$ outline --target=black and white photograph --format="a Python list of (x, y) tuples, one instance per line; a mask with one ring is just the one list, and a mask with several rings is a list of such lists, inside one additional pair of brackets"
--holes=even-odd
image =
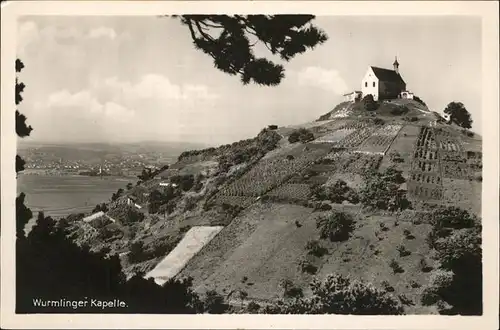
[[(107, 10), (96, 1), (93, 15), (82, 3), (83, 15), (70, 0), (42, 14), (43, 3), (34, 1), (36, 10), (18, 13), (10, 27), (9, 61), (2, 41), (2, 288), (12, 294), (1, 301), (17, 317), (64, 315), (65, 319), (121, 316), (124, 328), (128, 316), (162, 314), (168, 327), (169, 315), (218, 316), (235, 315), (256, 320), (260, 317), (285, 315), (332, 316), (427, 316), (435, 318), (473, 316), (485, 323), (484, 329), (498, 329), (498, 46), (498, 29), (498, 2), (460, 2), (461, 14), (419, 14), (416, 5), (433, 7), (433, 2), (383, 3), (409, 12), (400, 15), (380, 10), (371, 15), (355, 1), (323, 13), (321, 4), (296, 10), (282, 8), (293, 4), (278, 0), (271, 11), (257, 0), (239, 12), (234, 5), (226, 12), (204, 1), (182, 10), (182, 2), (156, 10), (139, 11), (139, 1), (120, 2), (127, 14), (119, 14), (119, 0)], [(3, 78), (11, 73), (13, 85), (5, 86)], [(1, 14), (7, 18), (12, 3), (7, 3)], [(365, 328), (370, 323), (351, 323)]]

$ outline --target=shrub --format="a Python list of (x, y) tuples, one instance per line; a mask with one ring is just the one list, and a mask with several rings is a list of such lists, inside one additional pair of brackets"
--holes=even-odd
[(181, 190), (185, 191), (189, 191), (194, 185), (195, 181), (194, 175), (190, 174), (188, 175), (176, 175), (171, 177), (170, 179), (171, 183), (177, 184)]
[(410, 252), (406, 247), (402, 245), (398, 245), (397, 250), (398, 251), (400, 256), (403, 257), (407, 256), (411, 254), (411, 250)]
[(414, 96), (413, 100), (414, 100), (422, 105), (426, 107), (426, 103), (419, 97), (418, 96)]
[(394, 152), (394, 151), (388, 156), (390, 156), (390, 160), (395, 163), (403, 163), (404, 161), (404, 160), (398, 152)]
[(253, 301), (250, 301), (247, 306), (246, 310), (247, 312), (252, 314), (254, 313), (258, 313), (261, 307), (259, 304)]
[(395, 291), (394, 287), (390, 285), (390, 283), (386, 280), (385, 280), (381, 282), (381, 284), (385, 291), (389, 292), (393, 292)]
[(229, 310), (229, 305), (225, 303), (224, 298), (214, 290), (210, 290), (206, 292), (206, 294), (204, 304), (204, 311), (210, 314), (220, 314), (224, 313)]
[(403, 268), (402, 268), (396, 260), (392, 259), (389, 265), (395, 274), (404, 272)]
[(332, 210), (332, 206), (328, 204), (324, 203), (316, 203), (314, 209), (317, 211), (327, 211)]
[(413, 280), (411, 281), (410, 282), (410, 286), (413, 288), (418, 288), (422, 286), (417, 282)]
[(403, 314), (404, 310), (399, 301), (395, 299), (384, 291), (376, 288), (370, 283), (366, 284), (340, 275), (330, 275), (323, 281), (316, 279), (311, 283), (311, 288), (313, 293), (313, 297), (299, 300), (283, 309), (285, 313), (292, 313), (296, 312), (300, 313), (323, 314), (339, 314), (344, 315), (348, 314), (365, 315), (392, 315)]
[(366, 173), (365, 178), (365, 184), (360, 193), (360, 199), (363, 205), (374, 208), (392, 211), (403, 210), (409, 208), (411, 205), (406, 197), (406, 193), (398, 188), (405, 181), (402, 172), (389, 167), (384, 173), (373, 171)]
[(433, 289), (437, 294), (441, 295), (445, 293), (451, 286), (453, 282), (453, 279), (454, 275), (453, 271), (439, 269), (434, 272), (431, 276), (429, 282), (429, 287)]
[(130, 246), (130, 250), (128, 255), (128, 259), (130, 263), (137, 263), (142, 261), (145, 260), (146, 256), (144, 249), (144, 246), (142, 241), (136, 241)]
[(341, 203), (347, 201), (353, 204), (359, 203), (359, 197), (357, 193), (352, 188), (348, 186), (346, 182), (342, 180), (337, 180), (334, 185), (330, 186), (319, 185), (313, 188), (312, 192), (315, 197), (320, 200), (329, 200), (334, 203)]
[(405, 114), (409, 111), (408, 107), (404, 106), (399, 106), (397, 107), (392, 109), (390, 113), (393, 115), (397, 116)]
[(366, 111), (374, 111), (378, 109), (379, 105), (375, 100), (374, 101), (373, 95), (369, 94), (364, 97), (363, 97), (362, 101), (363, 109)]
[(292, 287), (289, 287), (285, 290), (284, 295), (285, 298), (300, 298), (304, 296), (303, 291), (300, 287), (290, 286)]
[(300, 141), (301, 143), (305, 143), (314, 140), (314, 134), (310, 131), (304, 128), (300, 128), (300, 129), (293, 131), (290, 135), (288, 139), (289, 143), (295, 143)]
[(299, 262), (299, 266), (302, 272), (305, 272), (312, 275), (316, 274), (318, 268), (310, 263), (310, 262), (306, 260), (302, 260)]
[[(402, 119), (407, 122), (415, 122), (419, 121), (419, 118), (417, 116), (413, 116), (409, 117), (410, 116), (404, 116)], [(404, 132), (404, 136), (407, 136), (406, 132), (405, 134)]]
[(476, 218), (467, 211), (453, 206), (449, 206), (447, 207), (441, 207), (433, 211), (430, 216), (431, 223), (437, 230), (447, 228), (453, 229), (472, 228), (476, 222)]
[(355, 222), (351, 215), (347, 213), (334, 211), (327, 217), (319, 217), (316, 222), (316, 226), (320, 231), (320, 237), (323, 239), (329, 238), (332, 241), (340, 241), (348, 239), (349, 235), (354, 229)]
[(319, 257), (321, 257), (328, 253), (328, 250), (322, 246), (320, 242), (316, 240), (309, 240), (306, 245), (306, 250), (307, 248), (309, 254)]
[(427, 263), (426, 259), (422, 257), (419, 262), (419, 267), (421, 271), (425, 273), (429, 272), (434, 268)]
[(373, 121), (374, 124), (377, 125), (384, 125), (385, 123), (385, 121), (383, 119), (379, 118), (374, 118)]
[(413, 301), (405, 295), (404, 294), (400, 294), (399, 296), (398, 294), (398, 297), (400, 301), (403, 305), (414, 305)]
[(421, 302), (423, 306), (429, 306), (435, 304), (440, 299), (439, 297), (433, 289), (427, 287), (422, 291), (421, 298)]
[(442, 266), (447, 269), (461, 269), (465, 270), (470, 267), (480, 267), (480, 262), (482, 259), (482, 250), (481, 245), (482, 241), (481, 236), (481, 230), (480, 227), (477, 228), (456, 230), (452, 235), (445, 238), (442, 238), (436, 241), (436, 246), (437, 254)]

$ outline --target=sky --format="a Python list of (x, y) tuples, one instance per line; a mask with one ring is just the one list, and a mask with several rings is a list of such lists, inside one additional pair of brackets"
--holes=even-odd
[[(174, 18), (153, 16), (129, 17), (25, 16), (18, 21), (17, 54), (26, 66), (18, 78), (26, 84), (23, 103), (17, 108), (28, 117), (28, 122), (34, 129), (28, 140), (42, 142), (118, 142), (161, 141), (191, 142), (218, 145), (252, 137), (269, 124), (292, 125), (311, 121), (334, 108), (343, 99), (342, 94), (360, 88), (361, 80), (369, 66), (391, 67), (396, 55), (400, 64), (399, 70), (409, 89), (425, 101), (432, 111), (442, 112), (450, 101), (461, 101), (472, 115), (474, 131), (481, 133), (481, 48), (481, 19), (477, 17), (429, 16), (317, 16), (313, 23), (330, 37), (325, 43), (285, 63), (285, 78), (279, 86), (242, 85), (238, 77), (229, 75), (215, 69), (211, 58), (193, 47), (188, 29)], [(256, 53), (266, 55), (264, 48), (257, 45)]]

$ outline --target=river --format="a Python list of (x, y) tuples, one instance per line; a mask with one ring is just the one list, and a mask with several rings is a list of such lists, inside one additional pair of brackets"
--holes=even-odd
[(88, 212), (92, 210), (96, 204), (109, 201), (112, 194), (120, 188), (125, 189), (128, 182), (135, 183), (138, 179), (135, 177), (95, 177), (75, 175), (67, 175), (23, 174), (18, 175), (17, 184), (17, 193), (24, 192), (26, 195), (25, 203), (32, 211), (35, 218), (39, 211), (44, 211), (45, 215), (56, 217), (66, 216), (72, 213)]

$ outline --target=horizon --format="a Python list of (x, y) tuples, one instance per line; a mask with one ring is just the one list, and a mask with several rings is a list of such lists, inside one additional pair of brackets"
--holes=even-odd
[[(285, 63), (285, 78), (279, 86), (269, 87), (242, 84), (238, 78), (221, 72), (214, 68), (210, 57), (194, 49), (187, 29), (172, 17), (26, 17), (19, 21), (18, 57), (26, 64), (18, 78), (27, 85), (19, 109), (35, 129), (26, 140), (41, 143), (64, 141), (75, 143), (140, 143), (144, 141), (157, 141), (161, 143), (191, 143), (217, 146), (256, 136), (261, 129), (269, 125), (288, 126), (315, 120), (342, 102), (344, 93), (360, 89), (361, 80), (369, 65), (391, 69), (396, 55), (400, 64), (400, 72), (409, 89), (426, 102), (431, 111), (442, 113), (446, 105), (453, 101), (462, 101), (473, 117), (472, 131), (481, 135), (481, 21), (479, 17), (385, 16), (317, 16), (313, 23), (330, 37), (325, 43)], [(254, 52), (282, 63), (257, 44)]]

